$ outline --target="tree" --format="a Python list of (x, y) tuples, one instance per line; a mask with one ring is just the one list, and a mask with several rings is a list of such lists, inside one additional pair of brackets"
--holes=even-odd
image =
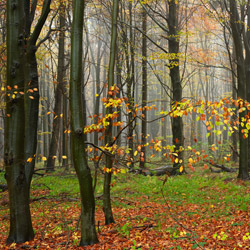
[(142, 114), (141, 135), (141, 152), (140, 163), (140, 167), (143, 168), (145, 167), (146, 153), (146, 149), (145, 147), (147, 135), (147, 108), (146, 110), (147, 102), (147, 36), (146, 38), (147, 30), (147, 13), (144, 7), (142, 9), (142, 33), (143, 31), (142, 38)]
[(70, 91), (69, 96), (70, 100), (71, 122), (72, 156), (74, 167), (76, 171), (80, 186), (81, 202), (82, 211), (81, 212), (81, 237), (80, 246), (90, 245), (98, 242), (95, 226), (95, 202), (90, 169), (88, 165), (85, 149), (84, 134), (84, 126), (87, 125), (83, 123), (82, 88), (82, 54), (83, 26), (84, 6), (85, 2), (81, 0), (74, 0), (73, 11), (72, 36), (71, 39), (71, 60), (70, 83)]
[(49, 150), (49, 154), (47, 162), (46, 170), (47, 172), (52, 171), (54, 171), (55, 167), (55, 163), (56, 155), (59, 143), (59, 135), (61, 122), (62, 112), (62, 106), (64, 90), (65, 72), (65, 62), (64, 64), (65, 56), (65, 4), (62, 0), (60, 1), (59, 14), (60, 14), (59, 18), (60, 26), (59, 37), (58, 60), (57, 85), (56, 87), (55, 98), (54, 115), (52, 131), (52, 137), (50, 143)]
[[(108, 73), (108, 88), (107, 99), (111, 98), (113, 97), (114, 79), (115, 60), (116, 56), (116, 52), (117, 46), (116, 47), (117, 37), (117, 23), (119, 4), (119, 0), (113, 0), (112, 16), (111, 39), (110, 53)], [(111, 179), (112, 175), (112, 170), (113, 160), (110, 155), (105, 155), (106, 159), (106, 165), (107, 171), (105, 171), (104, 178), (103, 204), (103, 209), (105, 216), (105, 223), (106, 225), (114, 222), (111, 205), (110, 192)], [(112, 121), (110, 118), (108, 121), (109, 123), (105, 131), (105, 135), (104, 142), (106, 146), (111, 146), (112, 140), (113, 140), (112, 135)], [(111, 104), (110, 106), (106, 108), (106, 114), (113, 114), (113, 109)]]
[[(240, 105), (241, 109), (244, 105), (244, 104), (247, 99), (247, 88), (249, 84), (247, 84), (247, 79), (249, 64), (250, 57), (249, 42), (249, 37), (250, 33), (248, 29), (247, 32), (241, 21), (244, 17), (243, 15), (240, 19), (238, 11), (238, 7), (235, 0), (230, 0), (229, 4), (230, 6), (230, 23), (232, 31), (232, 36), (235, 47), (236, 60), (237, 66), (238, 93), (238, 98), (242, 99)], [(239, 113), (240, 127), (239, 126), (240, 135), (239, 133), (240, 150), (240, 154), (239, 171), (238, 178), (243, 179), (249, 179), (248, 166), (248, 140), (244, 137), (244, 133), (241, 132), (244, 130), (244, 125), (243, 127), (241, 121), (245, 121), (245, 117), (248, 113), (245, 111)], [(239, 7), (242, 9), (247, 8), (247, 16), (250, 17), (250, 13), (249, 9), (244, 5)], [(250, 23), (248, 19), (248, 24)], [(244, 58), (244, 54), (246, 55)]]
[(6, 99), (6, 116), (7, 114), (5, 137), (5, 165), (10, 204), (10, 230), (7, 243), (16, 242), (24, 242), (33, 239), (34, 235), (31, 219), (29, 204), (29, 195), (30, 185), (34, 169), (37, 143), (37, 131), (38, 109), (39, 102), (38, 79), (36, 56), (36, 52), (37, 48), (36, 43), (50, 10), (50, 0), (45, 0), (43, 4), (42, 12), (32, 33), (31, 32), (31, 26), (34, 19), (37, 3), (28, 1), (21, 0), (17, 2), (13, 0), (7, 0), (7, 83), (8, 93)]

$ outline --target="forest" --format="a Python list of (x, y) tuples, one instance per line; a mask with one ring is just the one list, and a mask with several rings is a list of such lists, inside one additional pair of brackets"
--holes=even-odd
[(250, 135), (250, 0), (244, 0), (31, 0), (0, 0), (0, 230), (0, 249), (146, 249), (247, 249), (250, 245)]

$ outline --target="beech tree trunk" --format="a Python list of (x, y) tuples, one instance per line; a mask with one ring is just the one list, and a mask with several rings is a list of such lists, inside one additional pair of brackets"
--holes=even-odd
[[(30, 1), (21, 0), (17, 2), (13, 0), (7, 0), (7, 84), (9, 92), (6, 96), (7, 108), (6, 106), (7, 115), (5, 141), (5, 156), (6, 176), (8, 188), (10, 204), (10, 231), (7, 239), (7, 243), (16, 242), (20, 243), (34, 239), (34, 232), (32, 227), (29, 203), (29, 195), (30, 185), (34, 169), (37, 143), (37, 131), (38, 109), (39, 102), (38, 79), (36, 56), (36, 42), (39, 36), (50, 9), (50, 0), (43, 1), (43, 7), (41, 15), (32, 33), (30, 33), (31, 29), (31, 25), (34, 18), (36, 8), (36, 4), (30, 9)], [(18, 93), (14, 93), (15, 89), (18, 89)]]
[[(8, 187), (10, 207), (10, 231), (7, 239), (7, 243), (15, 242), (19, 243), (31, 240), (34, 238), (34, 232), (32, 226), (29, 204), (29, 185), (25, 173), (25, 154), (24, 150), (25, 144), (24, 142), (25, 128), (24, 96), (19, 94), (15, 96), (12, 94), (12, 90), (9, 91), (10, 96), (6, 95), (6, 114), (5, 149), (5, 158), (6, 178)], [(23, 61), (24, 53), (23, 49), (24, 43), (23, 27), (24, 9), (23, 1), (19, 1), (18, 7), (15, 1), (7, 1), (7, 85), (13, 89), (16, 84), (20, 91), (24, 93), (24, 78)], [(12, 25), (14, 23), (17, 25)]]
[[(242, 103), (240, 104), (240, 108), (244, 106), (246, 98), (247, 100), (246, 68), (244, 56), (244, 47), (242, 43), (242, 36), (241, 32), (242, 28), (235, 0), (230, 0), (230, 23), (232, 31), (232, 35), (235, 48), (235, 52), (237, 65), (237, 71), (238, 91), (237, 89), (238, 98), (242, 98)], [(239, 171), (238, 178), (243, 179), (249, 179), (248, 164), (248, 140), (244, 136), (242, 132), (243, 128), (240, 121), (239, 130), (239, 145), (240, 143)], [(247, 114), (246, 110), (239, 113), (239, 121), (244, 120)]]
[(57, 151), (59, 143), (59, 136), (61, 120), (62, 108), (63, 95), (64, 85), (65, 70), (64, 61), (64, 54), (65, 50), (64, 46), (65, 42), (65, 30), (64, 32), (65, 24), (65, 5), (62, 0), (61, 0), (60, 5), (60, 27), (59, 38), (58, 61), (57, 84), (55, 95), (54, 117), (53, 121), (52, 130), (52, 135), (49, 148), (49, 154), (47, 162), (46, 171), (46, 172), (50, 172), (55, 170), (55, 164)]
[[(108, 79), (108, 91), (114, 84), (114, 75), (115, 63), (116, 53), (117, 45), (116, 47), (117, 37), (117, 23), (119, 4), (119, 0), (113, 0), (112, 18), (111, 37), (110, 56), (109, 60)], [(113, 159), (108, 155), (105, 156), (106, 160), (106, 168), (109, 170), (105, 172), (104, 177), (103, 200), (103, 209), (105, 216), (105, 224), (107, 225), (115, 222), (113, 216), (111, 204), (110, 193), (110, 189), (112, 173)], [(109, 124), (106, 129), (105, 134), (105, 139), (104, 137), (105, 145), (106, 145), (110, 146), (112, 142), (112, 120), (110, 119), (108, 120)], [(112, 114), (113, 110), (112, 106), (109, 106), (106, 110), (106, 114)], [(109, 94), (109, 90), (107, 94), (107, 99), (112, 98), (112, 95)]]
[(80, 186), (81, 202), (81, 237), (80, 246), (84, 246), (94, 244), (98, 242), (95, 226), (95, 202), (90, 169), (88, 165), (85, 149), (84, 136), (84, 128), (82, 106), (82, 53), (83, 26), (84, 6), (84, 1), (80, 0), (74, 0), (73, 11), (72, 36), (71, 39), (71, 61), (70, 84), (70, 102), (71, 120), (72, 156), (74, 167), (76, 171)]
[(141, 143), (140, 168), (144, 168), (145, 167), (146, 155), (146, 148), (145, 148), (147, 133), (147, 112), (146, 108), (147, 102), (147, 38), (145, 34), (147, 34), (147, 14), (146, 10), (142, 7), (142, 29), (143, 33), (142, 38), (142, 114), (141, 135)]
[[(180, 38), (178, 32), (179, 32), (178, 27), (177, 9), (177, 5), (176, 1), (168, 0), (169, 12), (169, 16), (168, 20), (169, 28), (169, 53), (175, 55), (174, 59), (169, 60), (169, 65), (171, 82), (172, 86), (172, 109), (182, 100), (182, 88), (180, 75), (179, 58), (179, 50)], [(172, 117), (172, 125), (173, 145), (175, 145), (175, 151), (178, 155), (179, 163), (174, 162), (174, 168), (177, 169), (182, 165), (183, 167), (184, 159), (184, 152), (182, 150), (184, 143), (183, 124), (182, 117)], [(180, 164), (180, 160), (183, 162)]]

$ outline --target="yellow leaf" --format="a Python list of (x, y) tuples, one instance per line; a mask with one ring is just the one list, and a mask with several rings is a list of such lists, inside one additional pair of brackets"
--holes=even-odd
[(100, 96), (98, 95), (100, 94), (96, 94), (96, 97)]
[(34, 97), (33, 96), (29, 96), (30, 99), (34, 99)]
[(179, 161), (179, 159), (177, 157), (175, 160), (175, 163), (178, 163)]
[(137, 149), (134, 153), (134, 155), (135, 157), (138, 153)]
[(63, 116), (63, 114), (60, 114), (61, 119)]
[(62, 159), (67, 159), (67, 157), (68, 156), (64, 155), (63, 154)]
[(181, 174), (182, 171), (183, 173), (183, 166), (181, 166), (179, 170)]
[(50, 112), (47, 112), (47, 116), (48, 115), (52, 112), (48, 111)]
[(12, 97), (12, 99), (15, 99), (15, 94), (13, 94)]
[(192, 158), (188, 158), (190, 159), (188, 160), (191, 165), (193, 163), (193, 159)]
[(43, 156), (42, 159), (44, 161), (48, 160), (47, 159), (47, 158)]
[(30, 157), (27, 159), (27, 162), (32, 162), (33, 159)]

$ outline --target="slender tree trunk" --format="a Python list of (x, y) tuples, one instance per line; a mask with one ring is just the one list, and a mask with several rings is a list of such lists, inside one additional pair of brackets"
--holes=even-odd
[(142, 12), (142, 29), (143, 33), (142, 38), (142, 114), (141, 135), (141, 147), (140, 164), (140, 168), (144, 168), (145, 167), (146, 155), (146, 148), (145, 148), (147, 133), (147, 112), (146, 108), (147, 104), (147, 37), (143, 34), (147, 34), (147, 13), (145, 9), (143, 7)]
[(50, 172), (55, 170), (55, 163), (57, 151), (59, 143), (59, 136), (61, 120), (62, 108), (63, 95), (65, 71), (64, 60), (65, 48), (64, 43), (65, 45), (65, 30), (64, 32), (65, 24), (65, 5), (62, 0), (60, 2), (60, 18), (59, 16), (60, 24), (59, 40), (58, 59), (57, 85), (55, 95), (54, 117), (53, 121), (52, 130), (52, 135), (49, 148), (49, 154), (47, 162), (46, 172)]
[[(172, 104), (172, 108), (176, 108), (176, 104), (178, 107), (178, 102), (182, 101), (182, 88), (180, 76), (179, 57), (179, 48), (180, 38), (178, 33), (177, 2), (169, 0), (168, 2), (169, 8), (169, 17), (168, 21), (169, 25), (169, 53), (175, 55), (175, 58), (170, 60), (169, 61), (170, 76), (171, 80), (173, 95)], [(175, 147), (175, 151), (178, 155), (178, 159), (179, 159), (178, 163), (174, 162), (174, 168), (177, 169), (182, 165), (183, 167), (184, 159), (184, 152), (182, 150), (184, 143), (183, 124), (182, 117), (172, 117), (172, 126), (173, 144)], [(179, 162), (182, 161), (182, 163)]]
[(84, 1), (80, 0), (74, 0), (73, 11), (72, 37), (71, 40), (71, 61), (70, 84), (70, 99), (71, 121), (72, 154), (73, 162), (79, 180), (81, 199), (81, 237), (80, 246), (90, 245), (98, 242), (95, 226), (95, 203), (93, 190), (91, 173), (87, 162), (84, 139), (84, 128), (82, 106), (82, 50), (83, 28), (84, 5)]
[[(233, 45), (232, 60), (231, 66), (232, 66), (231, 70), (232, 88), (232, 96), (233, 100), (236, 100), (237, 98), (237, 93), (236, 80), (235, 76), (237, 73), (236, 74), (237, 69), (236, 68), (236, 64), (234, 63), (236, 59), (235, 56), (235, 49)], [(237, 132), (235, 128), (234, 131), (234, 132), (231, 137), (233, 151), (232, 154), (232, 159), (234, 162), (238, 162), (238, 153), (237, 140)], [(237, 115), (235, 114), (232, 115), (231, 120), (234, 126), (236, 126)], [(235, 108), (234, 104), (233, 106), (232, 104), (232, 108)]]
[[(108, 90), (107, 99), (112, 98), (112, 95), (110, 95), (110, 89), (114, 84), (114, 75), (115, 63), (117, 44), (116, 46), (117, 38), (117, 23), (119, 4), (119, 0), (113, 0), (112, 18), (111, 39), (110, 54), (108, 74)], [(109, 170), (105, 172), (104, 177), (103, 205), (103, 209), (105, 216), (105, 224), (107, 225), (111, 223), (114, 223), (114, 221), (111, 204), (110, 193), (110, 189), (112, 173), (113, 159), (108, 155), (105, 156), (106, 160), (106, 168)], [(113, 120), (109, 119), (109, 124), (106, 129), (105, 134), (105, 145), (106, 145), (110, 146), (112, 142), (112, 121)], [(106, 114), (112, 114), (113, 110), (112, 106), (109, 106), (106, 110)]]
[[(69, 142), (68, 129), (69, 131), (68, 120), (68, 101), (67, 92), (65, 86), (64, 86), (63, 104), (63, 129), (62, 133), (63, 135), (62, 150), (63, 160), (62, 164), (65, 168), (66, 171), (70, 170), (69, 169), (69, 164), (68, 166), (69, 158), (69, 149), (68, 151), (69, 145), (68, 147)], [(65, 83), (63, 84), (65, 85)]]
[[(246, 73), (244, 56), (243, 49), (243, 45), (241, 40), (241, 36), (240, 32), (241, 28), (239, 19), (238, 12), (235, 0), (230, 0), (230, 22), (232, 30), (232, 34), (235, 47), (235, 51), (237, 66), (237, 68), (238, 92), (237, 90), (238, 98), (242, 98), (242, 102), (240, 106), (244, 106), (247, 97), (246, 80)], [(244, 136), (241, 130), (244, 130), (244, 125), (243, 128), (240, 121), (239, 130), (239, 138), (240, 150), (239, 171), (238, 178), (243, 179), (249, 179), (248, 164), (248, 140)], [(245, 119), (245, 115), (247, 115), (247, 111), (243, 111), (239, 113), (239, 120), (241, 121)]]
[[(161, 127), (162, 143), (162, 148), (163, 146), (162, 153), (162, 157), (163, 161), (165, 159), (165, 155), (167, 151), (166, 152), (167, 140), (167, 126), (166, 119), (168, 118), (163, 118), (165, 119), (161, 121)], [(167, 99), (164, 88), (162, 86), (161, 88), (161, 109), (164, 111), (166, 111), (167, 107), (166, 103), (167, 101)]]

